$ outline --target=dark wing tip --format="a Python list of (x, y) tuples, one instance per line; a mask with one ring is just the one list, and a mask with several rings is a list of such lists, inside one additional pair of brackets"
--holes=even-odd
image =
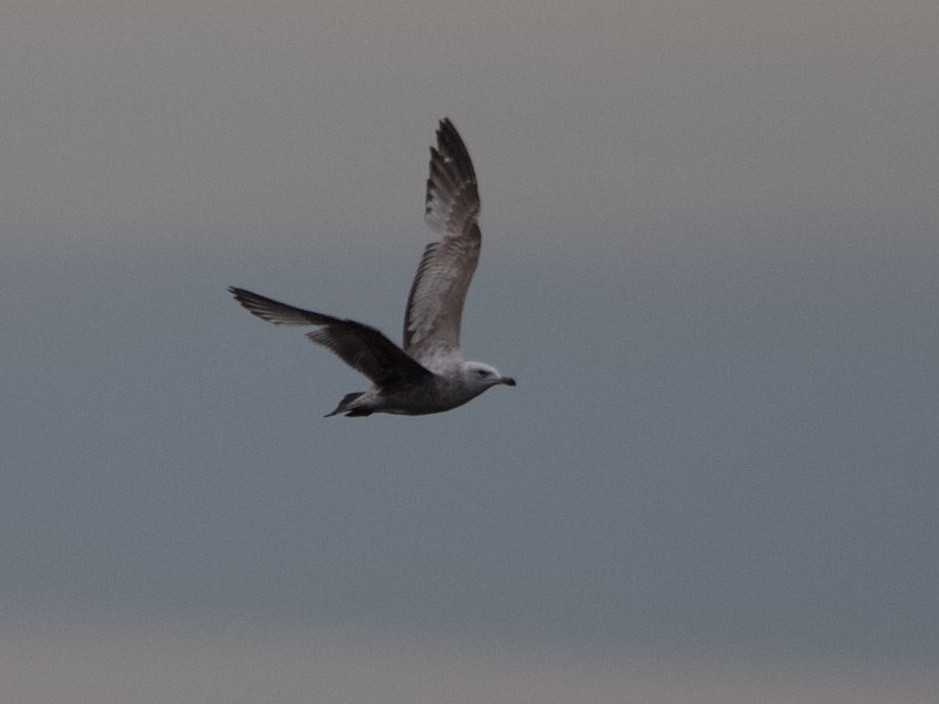
[(466, 146), (461, 136), (451, 120), (447, 116), (440, 121), (436, 132), (437, 142), (437, 152), (447, 160), (453, 160), (457, 166), (457, 171), (463, 178), (475, 180), (475, 171)]
[(240, 304), (253, 313), (250, 302), (255, 295), (251, 292), (241, 288), (233, 286), (229, 286), (227, 290), (235, 299)]
[(430, 159), (426, 184), (424, 211), (424, 218), (433, 231), (454, 234), (462, 233), (471, 220), (478, 220), (480, 207), (474, 167), (465, 144), (450, 119), (445, 117), (440, 123), (436, 133), (436, 145), (430, 147)]
[(330, 316), (298, 308), (238, 287), (228, 287), (229, 291), (240, 305), (254, 315), (268, 322), (278, 325), (310, 325), (321, 326), (336, 322), (337, 319)]

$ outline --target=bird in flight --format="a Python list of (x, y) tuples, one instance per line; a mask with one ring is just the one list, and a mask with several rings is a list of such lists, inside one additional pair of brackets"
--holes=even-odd
[(362, 417), (377, 413), (421, 415), (448, 411), (469, 401), (495, 385), (516, 386), (516, 382), (487, 364), (463, 360), (460, 351), (460, 328), (465, 297), (479, 259), (481, 236), (479, 228), (480, 204), (474, 167), (464, 143), (451, 121), (447, 117), (438, 124), (436, 149), (432, 146), (425, 200), (425, 221), (441, 238), (425, 247), (407, 299), (402, 348), (376, 329), (358, 322), (297, 308), (237, 287), (228, 288), (237, 301), (254, 315), (273, 324), (315, 326), (306, 336), (313, 342), (324, 346), (373, 382), (368, 391), (347, 393), (327, 417), (343, 413), (348, 417)]

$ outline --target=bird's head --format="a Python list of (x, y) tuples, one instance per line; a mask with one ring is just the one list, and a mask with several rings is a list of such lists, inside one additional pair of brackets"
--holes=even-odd
[(480, 392), (493, 386), (501, 384), (509, 386), (516, 386), (515, 380), (510, 377), (502, 376), (493, 366), (478, 362), (467, 362), (464, 366), (463, 374), (466, 385), (472, 388), (479, 389)]

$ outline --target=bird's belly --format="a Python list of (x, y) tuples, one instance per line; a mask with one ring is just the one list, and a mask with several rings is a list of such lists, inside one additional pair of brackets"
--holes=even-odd
[(427, 415), (447, 411), (466, 403), (478, 394), (468, 392), (464, 387), (437, 378), (432, 384), (415, 388), (393, 392), (386, 396), (384, 407), (379, 410), (383, 412), (401, 415)]

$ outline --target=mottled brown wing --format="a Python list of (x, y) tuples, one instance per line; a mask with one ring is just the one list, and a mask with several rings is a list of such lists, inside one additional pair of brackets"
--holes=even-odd
[(412, 358), (379, 331), (367, 325), (297, 308), (240, 288), (230, 287), (229, 290), (240, 304), (257, 317), (277, 325), (316, 325), (319, 329), (306, 334), (310, 340), (328, 348), (349, 365), (367, 377), (379, 388), (386, 389), (412, 384), (430, 377), (431, 373)]
[(480, 203), (473, 164), (462, 139), (449, 119), (443, 119), (437, 131), (437, 148), (432, 147), (426, 196), (425, 219), (432, 230), (441, 234), (441, 240), (426, 246), (409, 294), (404, 323), (404, 350), (419, 362), (431, 356), (458, 354), (462, 313), (465, 298), (479, 259), (481, 240), (479, 227)]

